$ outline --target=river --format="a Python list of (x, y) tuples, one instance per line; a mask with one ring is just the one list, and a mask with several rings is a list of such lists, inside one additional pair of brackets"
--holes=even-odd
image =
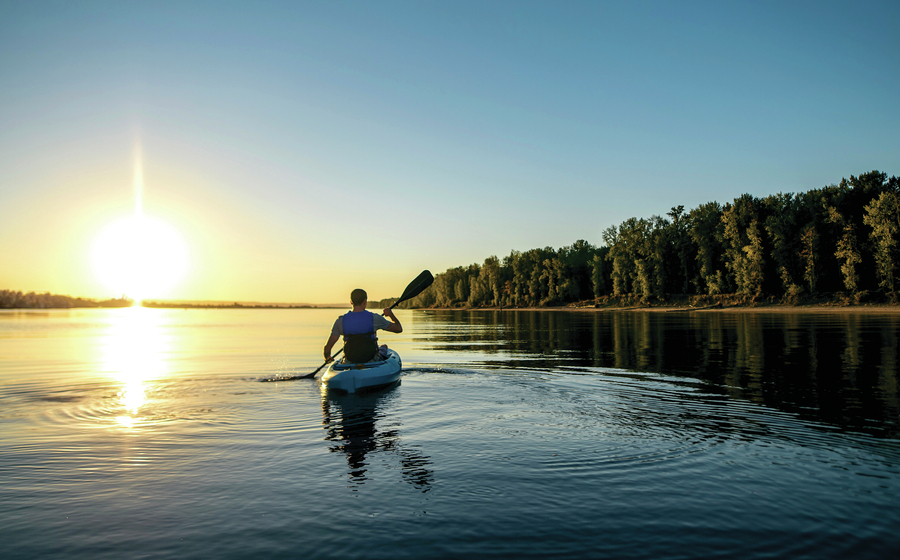
[(0, 311), (0, 537), (4, 558), (585, 558), (889, 558), (900, 552), (900, 394), (897, 383), (900, 316), (884, 314), (398, 311), (405, 332), (380, 337), (404, 357), (401, 384), (369, 395), (330, 395), (311, 380), (259, 382), (313, 371), (321, 362), (321, 349), (338, 310), (172, 310), (131, 308), (114, 310)]

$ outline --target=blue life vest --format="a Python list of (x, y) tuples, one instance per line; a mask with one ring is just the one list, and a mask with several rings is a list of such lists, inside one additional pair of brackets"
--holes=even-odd
[(344, 346), (345, 362), (356, 363), (365, 363), (372, 359), (378, 351), (374, 325), (374, 314), (368, 311), (356, 312), (351, 311), (344, 315), (342, 321), (342, 329), (344, 337)]

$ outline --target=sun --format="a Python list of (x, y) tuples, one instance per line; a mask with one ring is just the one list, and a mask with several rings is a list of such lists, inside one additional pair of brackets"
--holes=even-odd
[(98, 236), (93, 248), (93, 265), (99, 280), (117, 295), (123, 294), (139, 303), (142, 299), (165, 297), (183, 276), (188, 266), (187, 250), (175, 230), (163, 223), (139, 214), (111, 224)]

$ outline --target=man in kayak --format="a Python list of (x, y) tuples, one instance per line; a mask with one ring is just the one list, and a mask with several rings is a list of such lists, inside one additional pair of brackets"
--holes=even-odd
[(351, 292), (352, 311), (338, 317), (333, 326), (331, 334), (324, 348), (324, 357), (326, 362), (332, 361), (331, 349), (340, 337), (344, 336), (344, 361), (350, 363), (364, 363), (376, 359), (380, 359), (387, 349), (386, 345), (379, 348), (375, 331), (380, 330), (397, 333), (402, 332), (402, 326), (390, 308), (384, 309), (382, 317), (366, 310), (367, 304), (367, 293), (361, 289), (356, 289)]

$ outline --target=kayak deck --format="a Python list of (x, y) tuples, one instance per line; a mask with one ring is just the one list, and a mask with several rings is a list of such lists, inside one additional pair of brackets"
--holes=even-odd
[(401, 375), (402, 364), (399, 354), (395, 351), (389, 349), (387, 357), (383, 361), (354, 364), (347, 364), (335, 362), (330, 365), (324, 373), (317, 377), (328, 389), (351, 393), (363, 390), (373, 390), (387, 386), (397, 381)]

